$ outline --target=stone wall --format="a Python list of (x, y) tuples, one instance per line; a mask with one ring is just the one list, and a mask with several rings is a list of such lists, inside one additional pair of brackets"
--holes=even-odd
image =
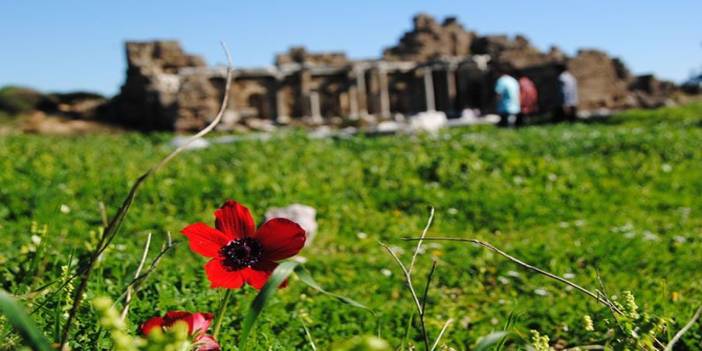
[[(477, 109), (484, 114), (494, 110), (494, 75), (490, 67), (506, 64), (531, 76), (539, 88), (541, 109), (546, 112), (556, 103), (557, 91), (556, 64), (566, 63), (578, 81), (580, 110), (589, 110), (602, 108), (615, 109), (636, 106), (655, 106), (663, 104), (675, 88), (652, 77), (634, 78), (621, 61), (599, 50), (581, 50), (572, 58), (555, 47), (546, 52), (536, 49), (525, 36), (481, 35), (467, 30), (452, 16), (440, 22), (424, 13), (413, 17), (413, 29), (404, 33), (397, 44), (384, 50), (382, 59), (351, 60), (342, 52), (313, 53), (300, 46), (275, 56), (275, 67), (236, 69), (230, 95), (230, 103), (220, 127), (226, 129), (245, 127), (256, 128), (269, 126), (275, 123), (323, 124), (374, 123), (392, 118), (398, 114), (410, 116), (427, 110), (443, 111), (449, 116), (460, 116), (464, 109)], [(196, 130), (205, 126), (217, 112), (223, 96), (225, 81), (225, 69), (208, 67), (200, 57), (188, 54), (174, 40), (126, 43), (127, 75), (119, 95), (110, 102), (114, 121), (147, 130)]]
[(632, 99), (632, 93), (628, 88), (633, 77), (618, 59), (613, 59), (603, 52), (596, 50), (580, 50), (577, 55), (568, 62), (569, 69), (578, 81), (579, 108), (587, 110), (602, 108), (614, 109), (631, 107), (636, 104)]
[(185, 53), (177, 41), (155, 41), (151, 42), (126, 42), (127, 71), (126, 79), (118, 95), (113, 100), (113, 119), (127, 125), (148, 130), (165, 130), (174, 129), (178, 118), (183, 117), (186, 121), (189, 117), (187, 111), (179, 111), (181, 104), (185, 110), (194, 110), (193, 117), (201, 111), (200, 98), (214, 93), (200, 77), (184, 76), (180, 74), (183, 68), (205, 68), (206, 64), (202, 58)]

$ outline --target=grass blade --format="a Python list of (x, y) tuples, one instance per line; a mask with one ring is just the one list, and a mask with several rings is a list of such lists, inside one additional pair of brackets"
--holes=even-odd
[(239, 350), (245, 351), (249, 336), (253, 328), (256, 321), (260, 315), (267, 302), (271, 299), (280, 285), (292, 274), (299, 263), (292, 261), (287, 261), (279, 264), (268, 279), (265, 285), (260, 291), (254, 299), (245, 317), (242, 327), (240, 338)]
[(10, 323), (21, 335), (25, 341), (33, 350), (44, 351), (51, 351), (52, 349), (49, 341), (29, 317), (28, 315), (15, 299), (9, 294), (4, 291), (0, 290), (0, 314), (4, 315)]
[(304, 322), (304, 320), (300, 317), (299, 319), (304, 330), (306, 338), (307, 338), (309, 344), (313, 351), (317, 351), (317, 348), (315, 344), (311, 334), (309, 330)]
[(359, 302), (347, 297), (330, 292), (326, 290), (317, 283), (312, 277), (307, 270), (300, 266), (295, 269), (296, 276), (304, 283), (310, 287), (324, 294), (334, 298), (346, 304), (359, 308), (364, 309), (374, 314), (373, 310)]
[(492, 347), (497, 345), (501, 343), (503, 339), (507, 337), (510, 333), (506, 331), (497, 331), (489, 334), (481, 338), (478, 344), (475, 349), (475, 351), (486, 351)]

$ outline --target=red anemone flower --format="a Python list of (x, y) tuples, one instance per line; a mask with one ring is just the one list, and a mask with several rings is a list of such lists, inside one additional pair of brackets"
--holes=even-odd
[(257, 289), (262, 289), (272, 272), (277, 266), (276, 262), (296, 255), (304, 246), (306, 238), (305, 230), (298, 224), (290, 220), (282, 218), (273, 218), (256, 229), (253, 219), (248, 209), (235, 201), (227, 200), (214, 214), (216, 218), (215, 223), (216, 229), (200, 222), (188, 226), (182, 230), (183, 234), (188, 237), (191, 250), (211, 259), (204, 267), (212, 288), (224, 288), (231, 289), (240, 288), (246, 283)]
[(197, 351), (220, 351), (220, 346), (214, 338), (206, 333), (213, 318), (212, 313), (193, 313), (182, 311), (171, 311), (166, 313), (164, 317), (159, 316), (150, 318), (140, 326), (141, 334), (146, 336), (155, 329), (165, 330), (171, 328), (177, 321), (183, 321), (187, 323), (188, 327), (188, 334), (193, 337), (193, 341)]

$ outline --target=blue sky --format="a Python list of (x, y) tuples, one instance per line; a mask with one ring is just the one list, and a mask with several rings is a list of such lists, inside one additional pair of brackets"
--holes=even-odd
[(654, 73), (665, 78), (681, 81), (693, 71), (702, 69), (702, 0), (673, 1), (644, 0), (532, 1), (385, 0), (327, 1), (216, 1), (212, 0), (182, 1), (168, 0), (70, 1), (1, 0), (0, 5), (0, 85), (19, 84), (49, 91), (87, 90), (115, 94), (124, 78), (125, 64), (122, 41), (164, 38), (180, 40), (187, 51), (204, 56), (210, 64), (223, 63), (223, 56), (218, 43), (222, 39), (230, 46), (236, 66), (271, 65), (275, 53), (286, 50), (290, 45), (304, 45), (313, 50), (344, 50), (353, 58), (378, 57), (384, 48), (396, 42), (400, 35), (411, 27), (411, 16), (421, 11), (439, 17), (454, 15), (468, 28), (481, 33), (526, 34), (536, 46), (544, 49), (555, 43), (570, 54), (580, 47), (601, 48), (623, 59), (635, 73)]

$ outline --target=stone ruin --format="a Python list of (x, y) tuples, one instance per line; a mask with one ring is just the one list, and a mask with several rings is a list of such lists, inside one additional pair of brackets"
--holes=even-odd
[[(350, 60), (343, 52), (311, 53), (299, 46), (276, 56), (274, 66), (258, 68), (235, 68), (229, 104), (221, 126), (226, 129), (266, 129), (278, 124), (332, 125), (337, 126), (371, 124), (428, 111), (440, 111), (450, 117), (459, 117), (466, 111), (491, 112), (494, 107), (493, 85), (496, 78), (492, 71), (493, 65), (507, 63), (529, 75), (539, 87), (541, 109), (548, 111), (556, 99), (557, 79), (556, 64), (565, 62), (578, 80), (580, 110), (615, 109), (641, 106), (650, 107), (663, 105), (675, 87), (650, 76), (634, 77), (621, 61), (597, 50), (580, 50), (575, 57), (569, 57), (556, 48), (543, 52), (532, 46), (526, 37), (482, 36), (467, 30), (452, 16), (440, 23), (430, 16), (421, 14), (414, 17), (412, 30), (402, 36), (397, 45), (384, 50), (382, 58), (369, 60)], [(208, 67), (202, 58), (185, 53), (178, 42), (172, 41), (126, 42), (127, 78), (119, 94), (110, 103), (113, 119), (117, 122), (145, 130), (167, 130), (188, 131), (203, 128), (217, 112), (224, 92), (226, 70), (222, 67)]]

